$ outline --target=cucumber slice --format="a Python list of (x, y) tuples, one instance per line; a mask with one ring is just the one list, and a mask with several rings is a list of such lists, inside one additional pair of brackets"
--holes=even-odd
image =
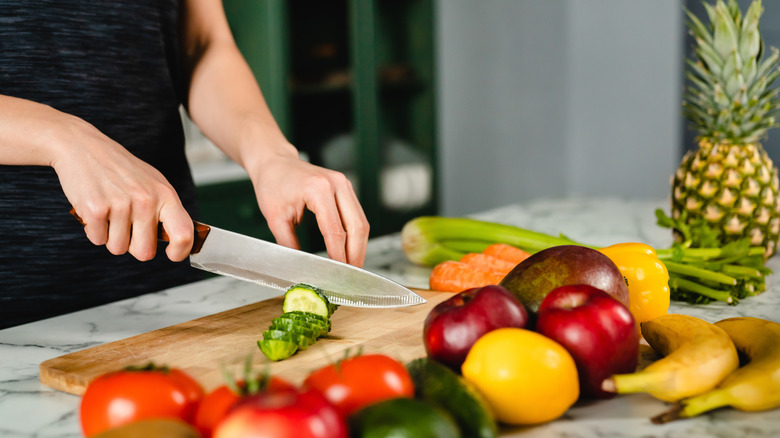
[(318, 339), (321, 332), (321, 328), (312, 326), (302, 321), (299, 321), (282, 318), (275, 318), (272, 323), (269, 329), (287, 331), (296, 334), (302, 334), (314, 340)]
[(299, 283), (289, 288), (284, 296), (282, 309), (284, 313), (296, 311), (308, 312), (328, 318), (336, 308), (330, 304), (326, 296), (316, 287), (302, 283)]
[(444, 365), (428, 358), (420, 358), (412, 361), (406, 365), (415, 387), (416, 398), (426, 400), (440, 406), (450, 413), (457, 423), (464, 437), (485, 438), (494, 438), (498, 436), (498, 426), (487, 403), (479, 392), (466, 380)]
[(270, 360), (277, 361), (289, 358), (291, 356), (298, 350), (297, 344), (292, 342), (276, 339), (265, 339), (258, 341), (258, 345), (261, 350)]
[(305, 317), (309, 319), (316, 320), (326, 324), (330, 325), (330, 319), (314, 313), (301, 311), (291, 311), (284, 313), (284, 315), (299, 316)]
[(299, 350), (305, 350), (309, 346), (313, 344), (316, 340), (302, 334), (298, 334), (285, 330), (270, 329), (263, 332), (263, 340), (281, 340), (294, 343), (297, 345)]
[(290, 342), (295, 342), (295, 340), (292, 333), (285, 330), (280, 330), (270, 329), (263, 332), (263, 339), (266, 340), (268, 339), (283, 340)]
[[(308, 316), (304, 313), (283, 313), (279, 318), (287, 319), (295, 321), (300, 321), (320, 330), (320, 336), (325, 336), (330, 330), (330, 322), (324, 322), (320, 319), (312, 318)], [(312, 313), (307, 315), (313, 315)]]

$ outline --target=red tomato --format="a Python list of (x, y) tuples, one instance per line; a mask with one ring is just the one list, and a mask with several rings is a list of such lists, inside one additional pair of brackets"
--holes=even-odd
[(81, 400), (80, 411), (81, 426), (85, 436), (90, 436), (115, 427), (144, 419), (159, 418), (180, 419), (187, 422), (191, 421), (199, 403), (205, 394), (200, 384), (185, 373), (176, 369), (167, 370), (161, 369), (144, 369), (142, 370), (125, 370), (106, 374), (98, 377), (89, 384)]
[[(199, 405), (194, 418), (194, 425), (203, 437), (210, 437), (217, 426), (227, 415), (231, 409), (238, 401), (247, 396), (245, 393), (246, 387), (243, 380), (235, 383), (242, 390), (242, 394), (237, 394), (231, 389), (227, 385), (223, 385), (215, 389), (206, 395)], [(268, 386), (265, 390), (273, 392), (288, 391), (294, 391), (295, 387), (291, 384), (277, 377), (271, 377), (269, 381)]]
[(387, 356), (379, 354), (352, 357), (319, 369), (308, 376), (305, 380), (303, 386), (307, 388), (312, 388), (322, 393), (345, 417), (361, 408), (374, 403), (392, 398), (403, 397), (412, 397), (414, 393), (414, 386), (407, 370), (401, 363)]
[(239, 401), (224, 420), (219, 424), (214, 432), (214, 438), (347, 438), (348, 434), (346, 423), (334, 406), (321, 394), (314, 390), (295, 390), (275, 392), (271, 391), (245, 397)]

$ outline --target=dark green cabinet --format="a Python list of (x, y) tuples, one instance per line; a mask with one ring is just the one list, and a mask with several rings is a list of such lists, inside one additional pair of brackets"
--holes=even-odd
[[(224, 0), (225, 9), (236, 41), (259, 82), (269, 106), (286, 135), (313, 163), (343, 171), (351, 176), (375, 236), (399, 230), (406, 221), (419, 215), (437, 213), (435, 85), (433, 25), (433, 0), (260, 0), (256, 1)], [(403, 195), (393, 194), (393, 181), (404, 183), (414, 201), (404, 202)], [(316, 226), (302, 231), (317, 234)], [(392, 197), (399, 198), (399, 202), (387, 202)]]

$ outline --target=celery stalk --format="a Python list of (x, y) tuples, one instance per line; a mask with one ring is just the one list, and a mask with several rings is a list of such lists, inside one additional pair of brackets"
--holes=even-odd
[(464, 242), (471, 241), (477, 248), (486, 246), (493, 243), (506, 243), (523, 249), (531, 253), (554, 246), (571, 244), (582, 245), (563, 236), (557, 237), (508, 225), (466, 218), (455, 218), (431, 216), (421, 216), (406, 223), (401, 232), (402, 245), (405, 253), (410, 261), (423, 265), (432, 266), (446, 260), (457, 259), (467, 251)]

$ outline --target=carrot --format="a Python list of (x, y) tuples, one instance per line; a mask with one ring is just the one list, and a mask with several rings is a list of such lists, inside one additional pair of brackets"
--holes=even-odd
[(484, 254), (490, 255), (505, 260), (516, 265), (520, 263), (531, 255), (531, 254), (521, 249), (514, 246), (502, 243), (490, 244), (486, 249), (481, 252)]
[(450, 292), (460, 292), (470, 288), (486, 286), (492, 284), (498, 284), (503, 278), (503, 274), (487, 270), (481, 270), (460, 261), (447, 261), (437, 264), (433, 269), (429, 278), (429, 285), (431, 290)]
[(517, 265), (510, 262), (493, 256), (482, 253), (470, 253), (463, 256), (460, 261), (472, 266), (478, 269), (496, 272), (506, 275), (510, 271)]

